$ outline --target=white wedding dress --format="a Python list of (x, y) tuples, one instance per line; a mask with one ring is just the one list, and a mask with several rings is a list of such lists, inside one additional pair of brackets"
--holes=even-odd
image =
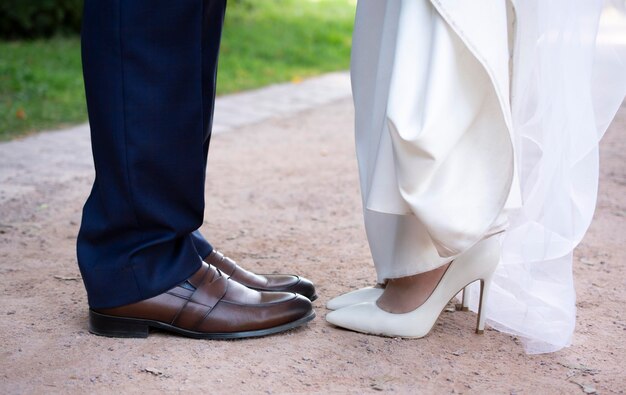
[[(379, 281), (425, 272), (447, 263), (484, 238), (508, 228), (502, 238), (502, 257), (493, 283), (486, 316), (493, 327), (524, 337), (527, 352), (551, 352), (569, 344), (575, 323), (575, 298), (572, 274), (572, 249), (579, 243), (589, 225), (594, 210), (598, 176), (598, 142), (626, 94), (626, 53), (618, 41), (626, 36), (617, 13), (612, 14), (610, 29), (598, 35), (598, 23), (604, 3), (600, 0), (528, 0), (509, 2), (502, 0), (359, 0), (354, 34), (351, 72), (356, 115), (356, 141), (366, 230)], [(596, 45), (596, 37), (607, 39), (612, 45)]]

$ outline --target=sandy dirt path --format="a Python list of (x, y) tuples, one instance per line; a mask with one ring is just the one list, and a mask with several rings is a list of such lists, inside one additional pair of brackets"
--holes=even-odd
[(252, 340), (228, 341), (199, 341), (154, 332), (148, 339), (109, 339), (88, 334), (86, 298), (75, 260), (75, 236), (79, 225), (81, 206), (90, 188), (91, 176), (77, 175), (60, 183), (46, 182), (19, 198), (0, 202), (0, 393), (200, 393), (221, 394), (244, 393), (365, 393), (369, 392), (422, 393), (592, 393), (622, 393), (626, 390), (625, 239), (626, 229), (625, 106), (603, 141), (600, 195), (594, 223), (576, 254), (575, 275), (578, 294), (578, 322), (573, 346), (554, 354), (528, 356), (516, 338), (489, 329), (484, 336), (474, 335), (475, 314), (466, 312), (445, 312), (431, 334), (422, 340), (401, 340), (366, 336), (333, 328), (324, 322), (325, 302), (336, 294), (370, 284), (374, 276), (362, 224), (353, 141), (352, 103), (345, 99), (294, 115), (265, 121), (214, 137), (209, 160), (206, 219), (203, 230), (218, 247), (248, 268), (261, 272), (297, 272), (316, 281), (321, 299), (315, 302), (318, 318), (306, 327), (281, 335)]

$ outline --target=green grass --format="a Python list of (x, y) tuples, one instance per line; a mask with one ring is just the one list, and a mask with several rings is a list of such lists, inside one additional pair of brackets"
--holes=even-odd
[(43, 128), (58, 127), (86, 120), (86, 111), (81, 70), (79, 38), (56, 38), (48, 41), (20, 42), (0, 42), (0, 95), (0, 141)]
[(276, 82), (296, 80), (325, 72), (348, 68), (355, 3), (353, 0), (250, 0), (256, 7), (250, 10), (244, 6), (228, 8), (219, 64), (218, 91), (222, 94), (261, 86)]
[[(298, 80), (325, 72), (348, 68), (355, 0), (231, 0), (228, 8), (220, 58), (218, 81), (218, 95), (259, 87), (273, 83)], [(0, 141), (22, 136), (43, 129), (57, 128), (86, 121), (86, 112), (80, 58), (80, 43), (78, 38), (59, 37), (48, 40), (0, 42)]]

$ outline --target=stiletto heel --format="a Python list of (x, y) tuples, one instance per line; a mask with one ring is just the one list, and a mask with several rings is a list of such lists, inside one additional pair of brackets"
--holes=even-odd
[(469, 286), (466, 286), (463, 290), (462, 292), (461, 303), (459, 303), (455, 304), (455, 309), (458, 311), (469, 311)]
[(479, 312), (476, 333), (484, 333), (486, 303), (493, 274), (499, 261), (500, 251), (500, 244), (497, 238), (491, 237), (478, 243), (464, 254), (450, 263), (434, 290), (424, 303), (411, 312), (400, 314), (391, 313), (381, 309), (374, 301), (360, 303), (330, 312), (326, 317), (327, 321), (334, 325), (359, 332), (378, 335), (396, 337), (419, 338), (426, 336), (434, 326), (438, 318), (449, 302), (463, 289), (464, 295), (460, 304), (461, 308), (467, 306), (468, 298), (465, 289), (469, 284), (481, 280), (481, 294), (479, 304)]
[(477, 334), (484, 334), (485, 320), (486, 316), (485, 311), (491, 283), (492, 279), (492, 275), (487, 278), (481, 280), (480, 285), (480, 297), (479, 301), (477, 322), (476, 331)]

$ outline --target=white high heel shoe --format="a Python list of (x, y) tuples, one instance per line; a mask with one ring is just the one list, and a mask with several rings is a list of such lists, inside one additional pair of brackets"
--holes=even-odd
[[(384, 293), (384, 288), (378, 287), (365, 287), (338, 296), (328, 301), (325, 307), (329, 310), (338, 310), (353, 305), (365, 302), (375, 302)], [(462, 292), (461, 303), (454, 304), (457, 311), (468, 311), (469, 307), (466, 287)]]
[(356, 304), (367, 302), (375, 302), (383, 293), (385, 288), (379, 287), (366, 287), (340, 295), (328, 301), (325, 307), (330, 310), (337, 310)]
[[(458, 292), (474, 281), (481, 280), (481, 288), (476, 333), (483, 333), (485, 322), (485, 307), (492, 278), (500, 258), (500, 244), (497, 237), (491, 237), (478, 243), (463, 255), (452, 261), (434, 290), (425, 302), (415, 310), (402, 314), (389, 313), (379, 308), (374, 300), (353, 305), (326, 314), (326, 320), (330, 323), (337, 326), (363, 333), (394, 337), (420, 338), (426, 336), (434, 325), (437, 319), (448, 303)], [(468, 299), (464, 297), (460, 307), (465, 307)]]

